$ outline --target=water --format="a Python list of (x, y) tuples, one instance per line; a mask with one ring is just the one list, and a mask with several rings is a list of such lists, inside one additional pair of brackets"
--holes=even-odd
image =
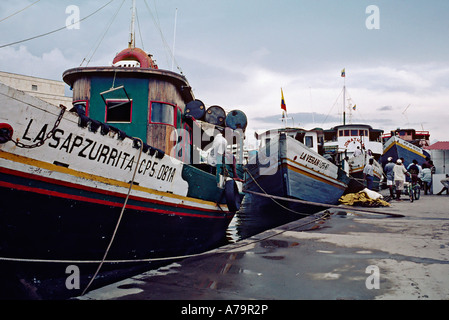
[(295, 213), (282, 207), (283, 204), (275, 203), (270, 199), (266, 199), (256, 196), (250, 194), (246, 194), (242, 203), (240, 211), (235, 215), (228, 228), (226, 234), (226, 239), (227, 243), (234, 243), (238, 241), (252, 236), (267, 230), (308, 216), (310, 213), (299, 212), (295, 210)]

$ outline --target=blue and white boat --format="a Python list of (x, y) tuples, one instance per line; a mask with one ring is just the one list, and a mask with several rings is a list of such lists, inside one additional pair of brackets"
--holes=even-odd
[(422, 165), (426, 161), (426, 157), (430, 157), (430, 154), (422, 148), (412, 143), (402, 139), (397, 136), (391, 136), (385, 143), (383, 147), (383, 154), (381, 160), (382, 164), (386, 164), (388, 157), (392, 157), (394, 162), (395, 161), (400, 158), (404, 158), (404, 165), (407, 166), (414, 160), (417, 160), (418, 164)]
[[(341, 168), (322, 155), (317, 151), (322, 150), (323, 136), (322, 130), (314, 130), (308, 131), (297, 128), (286, 128), (282, 129), (271, 130), (256, 136), (260, 143), (257, 154), (249, 157), (247, 168), (244, 190), (246, 191), (266, 194), (258, 197), (271, 201), (266, 195), (278, 196), (322, 204), (336, 204), (345, 191), (349, 182), (349, 177)], [(296, 203), (285, 201), (281, 203), (290, 208), (294, 208), (299, 211), (308, 213), (322, 210), (322, 207), (311, 205), (307, 203)]]

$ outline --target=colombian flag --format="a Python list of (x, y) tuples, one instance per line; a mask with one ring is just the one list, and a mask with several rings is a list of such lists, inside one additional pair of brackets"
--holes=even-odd
[(341, 77), (345, 77), (345, 67), (341, 72)]
[(285, 111), (286, 113), (287, 109), (286, 111), (286, 106), (283, 94), (283, 91), (281, 87), (281, 109)]

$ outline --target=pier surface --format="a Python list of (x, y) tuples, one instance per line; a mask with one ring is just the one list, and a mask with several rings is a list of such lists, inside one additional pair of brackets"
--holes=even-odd
[(212, 251), (206, 254), (179, 261), (166, 266), (90, 292), (78, 299), (109, 300), (228, 300), (265, 299), (284, 300), (299, 299), (342, 300), (407, 299), (411, 300), (428, 299), (449, 299), (449, 195), (421, 195), (421, 199), (412, 203), (408, 201), (391, 201), (391, 207), (369, 208), (382, 213), (403, 214), (404, 218), (390, 217), (386, 215), (336, 209), (329, 210), (329, 214), (319, 214), (295, 221)]

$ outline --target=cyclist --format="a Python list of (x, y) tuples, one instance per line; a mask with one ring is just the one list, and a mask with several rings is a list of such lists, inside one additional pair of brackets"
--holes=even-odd
[(408, 166), (408, 171), (410, 174), (412, 185), (414, 185), (419, 182), (419, 169), (416, 159), (415, 161), (414, 159), (412, 164)]

